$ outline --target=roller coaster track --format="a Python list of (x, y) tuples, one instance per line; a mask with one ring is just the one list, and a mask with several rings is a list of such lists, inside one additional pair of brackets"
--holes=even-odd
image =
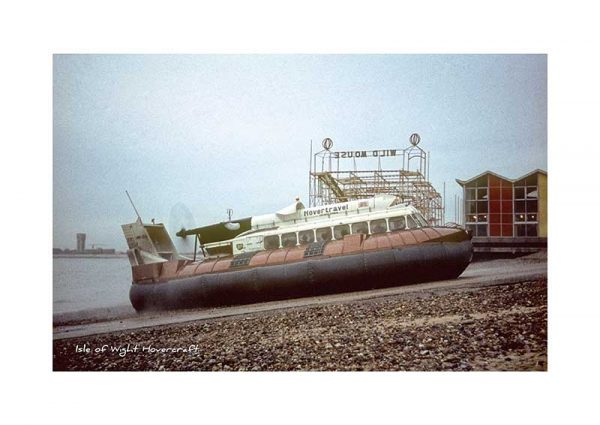
[(336, 198), (336, 202), (347, 202), (348, 198), (343, 191), (339, 186), (335, 178), (328, 172), (317, 173), (318, 179), (324, 184), (330, 188)]

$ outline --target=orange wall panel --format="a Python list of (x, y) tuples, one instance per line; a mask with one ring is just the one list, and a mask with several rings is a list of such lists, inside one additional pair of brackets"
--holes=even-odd
[(501, 225), (491, 224), (490, 225), (490, 236), (501, 236)]
[(512, 237), (513, 235), (513, 228), (512, 224), (503, 224), (502, 227), (502, 236), (505, 237)]

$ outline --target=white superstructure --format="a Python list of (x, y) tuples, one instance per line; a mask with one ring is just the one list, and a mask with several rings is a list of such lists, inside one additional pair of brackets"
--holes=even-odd
[(204, 244), (207, 255), (212, 256), (230, 246), (234, 255), (250, 252), (303, 245), (331, 240), (341, 240), (345, 235), (360, 233), (367, 235), (394, 231), (408, 228), (427, 227), (428, 223), (417, 209), (412, 206), (398, 203), (394, 195), (379, 195), (371, 198), (321, 206), (307, 208), (297, 199), (295, 203), (275, 213), (251, 217), (251, 229), (229, 240)]

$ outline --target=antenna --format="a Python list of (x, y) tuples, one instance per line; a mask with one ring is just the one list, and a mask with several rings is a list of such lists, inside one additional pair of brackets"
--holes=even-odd
[(228, 222), (224, 224), (224, 227), (228, 230), (232, 231), (237, 230), (239, 230), (240, 226), (240, 222), (233, 222), (232, 223), (231, 218), (233, 211), (233, 209), (229, 208), (227, 210), (228, 218)]
[(127, 196), (138, 218), (140, 222), (142, 221), (141, 217), (131, 198), (127, 190), (125, 190)]
[(312, 138), (310, 141), (310, 153), (309, 158), (310, 162), (308, 179), (309, 183), (309, 207), (312, 206), (313, 198), (313, 185), (311, 184), (312, 176), (313, 168), (312, 170), (313, 160), (313, 153)]

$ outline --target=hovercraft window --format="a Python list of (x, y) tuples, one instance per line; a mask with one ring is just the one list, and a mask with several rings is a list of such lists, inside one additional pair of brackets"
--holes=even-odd
[(344, 238), (345, 235), (349, 235), (350, 233), (350, 229), (349, 225), (345, 224), (346, 225), (339, 225), (334, 227), (334, 236), (336, 240), (340, 240)]
[(406, 225), (404, 216), (399, 216), (401, 217), (397, 217), (389, 218), (389, 223), (390, 231), (402, 230), (406, 229)]
[(272, 235), (270, 236), (266, 236), (264, 239), (264, 247), (266, 250), (277, 249), (280, 247), (279, 235)]
[(378, 220), (374, 220), (370, 222), (371, 232), (371, 234), (375, 234), (384, 233), (387, 231), (386, 219), (380, 219)]
[(300, 245), (304, 244), (313, 243), (314, 241), (314, 231), (315, 230), (311, 229), (309, 230), (301, 231), (300, 230), (299, 235)]
[(290, 232), (292, 233), (285, 233), (281, 235), (281, 240), (283, 248), (284, 247), (293, 247), (297, 245), (297, 236), (295, 232)]
[(332, 239), (332, 232), (330, 227), (326, 227), (324, 228), (320, 228), (316, 230), (317, 240), (319, 242), (328, 241)]
[(408, 230), (409, 229), (412, 229), (420, 227), (411, 215), (407, 215), (406, 217)]
[(352, 234), (356, 234), (361, 233), (367, 235), (368, 233), (368, 227), (367, 222), (360, 222), (356, 223), (352, 223)]
[(224, 255), (232, 255), (233, 251), (232, 244), (228, 244), (226, 245), (209, 248), (205, 248), (210, 257), (211, 256)]

